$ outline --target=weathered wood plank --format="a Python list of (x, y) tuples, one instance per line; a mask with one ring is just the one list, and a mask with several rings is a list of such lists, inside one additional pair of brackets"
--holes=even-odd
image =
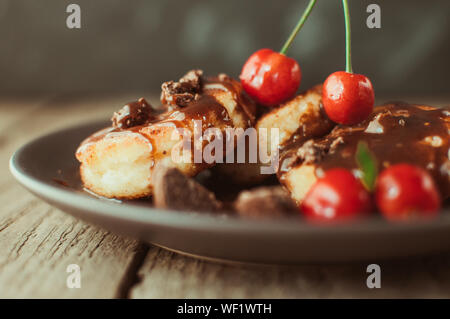
[[(119, 237), (99, 228), (75, 219), (53, 208), (31, 195), (14, 181), (7, 169), (8, 159), (14, 150), (32, 137), (88, 120), (108, 116), (114, 108), (114, 98), (101, 102), (60, 98), (49, 101), (10, 104), (11, 102), (0, 101), (0, 114), (6, 114), (1, 122), (0, 133), (3, 138), (0, 144), (0, 202), (4, 204), (0, 210), (0, 246), (2, 253), (0, 257), (0, 298), (103, 298), (122, 297), (127, 294), (130, 278), (134, 278), (136, 261), (146, 251), (141, 244), (134, 240)], [(78, 264), (81, 269), (81, 289), (69, 289), (66, 284), (68, 274), (66, 270), (69, 264)]]
[(366, 270), (367, 264), (360, 263), (348, 265), (313, 265), (292, 267), (276, 266), (266, 266), (214, 263), (180, 255), (152, 246), (138, 274), (140, 281), (132, 289), (129, 295), (133, 298), (382, 298), (438, 298), (450, 297), (450, 256), (430, 257), (386, 263), (380, 263), (381, 269), (381, 289), (369, 289), (366, 285), (367, 274)]
[[(11, 213), (6, 219), (2, 219), (0, 235), (0, 246), (3, 252), (0, 258), (0, 297), (53, 298), (106, 298), (119, 297), (121, 293), (121, 286), (125, 276), (129, 276), (128, 269), (140, 247), (136, 241), (122, 238), (63, 214), (31, 196), (26, 196), (22, 190), (15, 192), (26, 198), (11, 207)], [(65, 283), (68, 275), (66, 271), (68, 264), (78, 264), (81, 269), (81, 289), (69, 289)]]

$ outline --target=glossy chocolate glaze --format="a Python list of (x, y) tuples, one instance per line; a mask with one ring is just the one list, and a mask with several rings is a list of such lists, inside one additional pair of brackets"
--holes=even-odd
[[(292, 134), (288, 141), (287, 141), (280, 146), (280, 151), (282, 152), (286, 149), (298, 147), (311, 138), (317, 137), (321, 137), (325, 135), (331, 131), (335, 125), (328, 117), (323, 107), (322, 103), (320, 103), (319, 110), (319, 114), (318, 118), (315, 114), (309, 114), (309, 116), (303, 120), (309, 124), (299, 126), (297, 130)], [(321, 87), (320, 89), (320, 95), (321, 93)], [(315, 89), (318, 90), (317, 86)]]
[(254, 101), (247, 96), (240, 83), (225, 74), (221, 73), (216, 77), (212, 77), (207, 80), (206, 85), (208, 87), (212, 87), (216, 84), (220, 84), (226, 88), (226, 90), (232, 94), (234, 99), (238, 105), (240, 105), (248, 119), (248, 126), (254, 126), (256, 118), (257, 107)]
[(168, 81), (163, 83), (161, 87), (161, 103), (166, 106), (169, 111), (174, 107), (184, 107), (194, 100), (198, 98), (198, 96), (201, 92), (203, 77), (202, 79), (203, 71), (201, 70), (191, 70), (177, 81)]
[(450, 112), (449, 108), (440, 109), (428, 106), (410, 105), (406, 103), (393, 103), (375, 108), (371, 116), (364, 122), (354, 126), (336, 126), (329, 135), (303, 144), (303, 141), (291, 143), (282, 154), (278, 175), (281, 181), (285, 172), (298, 165), (305, 164), (314, 164), (316, 168), (316, 175), (320, 176), (325, 171), (331, 168), (341, 167), (349, 169), (357, 169), (355, 158), (356, 147), (359, 141), (365, 141), (378, 160), (379, 169), (401, 162), (412, 163), (428, 170), (436, 181), (444, 197), (450, 196), (450, 154), (449, 146)]
[(141, 98), (137, 101), (131, 102), (125, 105), (122, 109), (117, 112), (115, 112), (111, 120), (113, 127), (120, 129), (125, 129), (139, 125), (141, 125), (156, 119), (156, 112), (148, 102), (144, 98)]
[[(169, 108), (163, 105), (160, 109), (168, 109), (168, 111), (161, 113), (152, 108), (145, 107), (146, 114), (139, 119), (145, 118), (145, 122), (141, 123), (134, 121), (127, 121), (138, 125), (114, 125), (93, 134), (82, 142), (77, 152), (82, 152), (85, 146), (98, 141), (114, 134), (123, 132), (136, 133), (148, 140), (151, 146), (154, 144), (150, 136), (145, 134), (145, 130), (150, 125), (158, 123), (164, 125), (193, 130), (195, 120), (202, 120), (202, 132), (219, 121), (222, 126), (227, 127), (233, 127), (233, 123), (226, 108), (210, 93), (215, 90), (221, 90), (231, 93), (238, 106), (242, 111), (248, 120), (246, 125), (250, 126), (254, 124), (256, 105), (245, 94), (239, 83), (226, 75), (222, 74), (217, 77), (213, 77), (202, 80), (202, 87), (199, 96), (190, 102), (185, 106), (174, 107)], [(144, 112), (140, 112), (136, 114), (142, 107), (144, 99), (130, 103), (123, 107), (131, 112), (125, 112), (125, 116), (118, 119), (129, 119), (131, 115), (142, 115)], [(113, 116), (113, 125), (115, 121)]]

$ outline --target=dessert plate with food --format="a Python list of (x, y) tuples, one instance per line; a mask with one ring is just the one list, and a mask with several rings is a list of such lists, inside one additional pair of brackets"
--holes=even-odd
[[(450, 212), (448, 201), (450, 194), (450, 109), (395, 101), (374, 107), (374, 92), (371, 81), (365, 76), (353, 73), (348, 44), (346, 71), (332, 73), (325, 81), (296, 96), (302, 73), (297, 62), (285, 54), (292, 40), (292, 35), (280, 53), (267, 49), (257, 51), (245, 63), (239, 81), (224, 74), (208, 77), (200, 70), (191, 70), (178, 80), (165, 82), (161, 87), (161, 104), (155, 107), (142, 98), (127, 104), (113, 114), (110, 122), (91, 123), (63, 130), (37, 139), (20, 148), (11, 158), (10, 167), (17, 180), (37, 196), (68, 213), (116, 232), (176, 251), (208, 258), (261, 263), (338, 262), (357, 260), (377, 260), (450, 250)], [(294, 31), (294, 37), (316, 2), (312, 2)]]
[[(143, 99), (128, 104), (113, 115), (111, 123), (90, 123), (44, 136), (22, 147), (11, 159), (11, 169), (15, 177), (34, 194), (67, 212), (121, 234), (141, 239), (170, 249), (204, 257), (252, 262), (284, 263), (362, 260), (407, 256), (450, 249), (450, 212), (443, 203), (449, 195), (449, 109), (402, 103), (391, 103), (376, 107), (366, 120), (354, 125), (336, 124), (329, 119), (322, 105), (322, 85), (317, 86), (259, 115), (258, 104), (246, 95), (240, 83), (223, 74), (210, 78), (204, 78), (201, 71), (195, 69), (176, 82), (165, 82), (162, 91), (162, 108), (154, 108)], [(237, 128), (278, 128), (279, 163), (276, 174), (261, 174), (262, 163), (220, 163), (194, 162), (192, 153), (180, 162), (173, 161), (172, 150), (180, 140), (176, 129), (194, 130), (193, 120), (204, 119), (203, 131), (212, 126), (221, 130)], [(380, 172), (374, 192), (368, 191), (358, 177), (364, 170), (356, 155), (359, 141), (364, 141)], [(199, 147), (204, 148), (209, 144), (202, 142)]]

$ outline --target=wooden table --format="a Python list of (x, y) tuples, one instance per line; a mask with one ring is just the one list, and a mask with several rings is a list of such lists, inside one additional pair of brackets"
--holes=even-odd
[[(15, 149), (32, 138), (54, 130), (94, 119), (107, 117), (125, 101), (133, 100), (136, 95), (102, 98), (86, 97), (20, 98), (0, 98), (0, 225), (0, 297), (5, 298), (234, 298), (270, 298), (393, 297), (450, 297), (450, 254), (397, 261), (381, 262), (381, 289), (368, 289), (366, 285), (366, 264), (330, 265), (301, 265), (296, 267), (264, 266), (213, 263), (179, 255), (129, 238), (123, 238), (98, 227), (76, 219), (46, 204), (29, 193), (16, 183), (8, 170), (8, 160)], [(67, 274), (66, 269), (69, 264), (78, 264), (81, 268), (81, 288), (69, 289), (66, 284)]]

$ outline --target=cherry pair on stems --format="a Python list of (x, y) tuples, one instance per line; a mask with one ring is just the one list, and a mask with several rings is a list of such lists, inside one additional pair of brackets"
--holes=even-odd
[[(300, 67), (297, 61), (285, 54), (310, 14), (317, 0), (311, 0), (308, 6), (280, 52), (276, 52), (270, 49), (261, 49), (250, 56), (243, 67), (240, 77), (244, 90), (261, 105), (273, 107), (293, 97), (300, 85), (302, 76)], [(323, 106), (330, 119), (339, 124), (352, 125), (360, 122), (367, 118), (372, 111), (374, 103), (374, 92), (372, 84), (366, 76), (352, 73), (351, 60), (351, 42), (350, 21), (347, 0), (343, 0), (346, 26), (346, 72), (339, 71), (332, 74), (325, 80), (323, 88)]]

